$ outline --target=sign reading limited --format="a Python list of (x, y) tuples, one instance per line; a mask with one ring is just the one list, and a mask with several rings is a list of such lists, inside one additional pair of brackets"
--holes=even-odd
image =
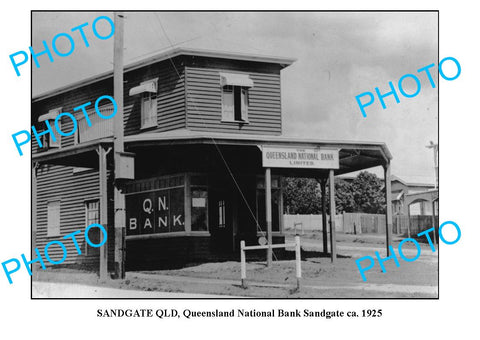
[(280, 147), (263, 147), (262, 152), (262, 162), (264, 167), (291, 168), (304, 168), (327, 169), (339, 169), (339, 150), (311, 148), (304, 148), (300, 149), (296, 148)]
[(171, 189), (159, 190), (155, 191), (131, 194), (126, 195), (127, 234), (128, 235), (148, 234), (157, 233), (184, 231), (184, 188), (173, 188)]

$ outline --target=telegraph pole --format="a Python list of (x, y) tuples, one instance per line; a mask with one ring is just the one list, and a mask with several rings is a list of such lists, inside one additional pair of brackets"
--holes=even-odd
[(123, 12), (114, 12), (114, 24), (115, 28), (114, 41), (114, 98), (117, 105), (117, 112), (114, 118), (114, 172), (115, 176), (114, 189), (114, 261), (115, 265), (114, 270), (116, 279), (124, 279), (125, 277), (125, 218), (125, 196), (121, 191), (119, 177), (121, 166), (121, 156), (124, 151), (124, 141), (123, 106), (124, 102), (123, 97), (123, 45), (124, 17)]
[(430, 140), (430, 145), (427, 145), (426, 148), (428, 148), (433, 149), (434, 155), (435, 176), (435, 189), (439, 188), (438, 187), (438, 147), (438, 143), (436, 143), (436, 144), (431, 141)]

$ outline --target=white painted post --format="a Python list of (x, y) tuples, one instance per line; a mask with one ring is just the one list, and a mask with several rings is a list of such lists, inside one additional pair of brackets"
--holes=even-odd
[(300, 238), (299, 236), (295, 236), (295, 245), (296, 265), (296, 273), (297, 285), (297, 289), (300, 290), (301, 270), (301, 255)]
[(240, 244), (241, 246), (241, 286), (244, 288), (246, 288), (246, 265), (245, 246), (245, 242), (243, 239)]
[(271, 247), (272, 243), (272, 211), (271, 180), (271, 168), (265, 168), (265, 188), (266, 208), (266, 212), (267, 234), (268, 243), (267, 254), (267, 267), (272, 268), (272, 258), (273, 252)]

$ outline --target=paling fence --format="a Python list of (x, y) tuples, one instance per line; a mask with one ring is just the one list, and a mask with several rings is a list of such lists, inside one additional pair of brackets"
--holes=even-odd
[[(360, 234), (364, 233), (385, 234), (386, 226), (385, 215), (381, 214), (349, 213), (344, 213), (335, 216), (335, 228), (337, 232), (353, 233)], [(284, 225), (286, 230), (291, 230), (295, 229), (295, 224), (297, 224), (296, 228), (298, 232), (305, 231), (323, 231), (322, 215), (292, 215), (284, 214)], [(417, 215), (415, 216), (410, 216), (410, 231), (411, 235), (415, 235), (422, 231), (432, 227), (432, 216), (428, 215)], [(395, 234), (402, 234), (407, 235), (409, 223), (409, 216), (397, 215), (392, 217), (392, 232)], [(438, 230), (438, 215), (435, 218), (435, 226)], [(329, 217), (327, 215), (327, 225)]]

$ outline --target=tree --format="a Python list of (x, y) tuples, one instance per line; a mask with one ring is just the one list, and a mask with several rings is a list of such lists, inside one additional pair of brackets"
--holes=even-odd
[(384, 186), (381, 180), (374, 174), (364, 171), (359, 173), (352, 183), (353, 195), (355, 203), (355, 211), (360, 212), (376, 214), (380, 214), (385, 212), (385, 205)]
[[(353, 191), (352, 184), (346, 181), (340, 179), (335, 181), (335, 195), (336, 213), (351, 212), (355, 211), (356, 206)], [(329, 199), (327, 199), (328, 205), (329, 203)], [(328, 187), (327, 189), (327, 196), (328, 194)]]
[[(384, 213), (385, 209), (385, 201), (383, 184), (381, 180), (374, 174), (365, 171), (358, 174), (356, 178), (351, 182), (340, 179), (335, 179), (335, 193), (336, 213), (349, 212), (380, 213)], [(286, 178), (286, 184), (284, 192), (284, 204), (289, 214), (321, 214), (321, 193), (319, 185), (316, 179), (302, 178)], [(327, 203), (327, 208), (329, 204), (329, 191), (327, 185), (326, 189)]]
[(284, 194), (284, 204), (289, 214), (321, 214), (321, 195), (318, 183), (315, 179), (305, 178), (286, 178), (285, 182), (286, 182)]

